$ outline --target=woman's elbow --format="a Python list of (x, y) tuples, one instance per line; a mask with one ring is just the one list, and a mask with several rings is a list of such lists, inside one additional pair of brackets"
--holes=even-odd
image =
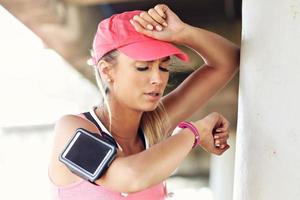
[(238, 71), (240, 64), (240, 48), (236, 46), (233, 49), (231, 56), (231, 58), (226, 60), (227, 61), (222, 64), (223, 66), (222, 68), (226, 70), (229, 74), (234, 74)]
[(238, 68), (240, 64), (240, 49), (238, 46), (235, 51), (235, 57), (234, 61), (235, 59), (234, 65), (237, 69)]
[(231, 65), (232, 68), (236, 70), (239, 66), (240, 64), (240, 48), (237, 46), (235, 46), (234, 49), (233, 54), (230, 65)]

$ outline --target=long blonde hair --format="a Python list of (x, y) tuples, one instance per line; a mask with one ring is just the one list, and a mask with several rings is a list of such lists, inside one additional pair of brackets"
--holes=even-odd
[[(166, 138), (168, 129), (170, 125), (169, 119), (166, 111), (161, 101), (160, 100), (158, 107), (154, 110), (153, 111), (143, 112), (142, 117), (140, 122), (140, 126), (143, 131), (149, 142), (150, 147), (151, 146), (157, 143)], [(109, 92), (108, 86), (101, 78), (100, 73), (96, 65), (94, 65), (96, 81), (100, 91), (103, 98), (103, 102), (104, 104), (107, 108), (109, 116), (109, 130), (111, 133), (112, 121), (112, 116), (110, 107), (108, 101), (107, 96)], [(102, 57), (101, 60), (103, 60), (112, 64), (112, 65), (116, 64), (116, 58), (119, 54), (117, 50), (112, 50), (114, 51), (109, 52)]]

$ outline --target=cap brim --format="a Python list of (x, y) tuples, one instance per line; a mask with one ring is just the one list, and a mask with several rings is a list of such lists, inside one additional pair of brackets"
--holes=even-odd
[(128, 45), (121, 47), (118, 48), (121, 52), (130, 57), (136, 60), (145, 61), (149, 61), (154, 60), (173, 55), (177, 57), (181, 60), (187, 62), (189, 59), (188, 55), (172, 44), (170, 43), (158, 40), (151, 39), (151, 40), (144, 41), (132, 43)]

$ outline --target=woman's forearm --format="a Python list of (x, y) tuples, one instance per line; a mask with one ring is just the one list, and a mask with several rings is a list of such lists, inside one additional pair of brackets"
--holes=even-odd
[(188, 46), (197, 51), (200, 55), (206, 64), (212, 67), (218, 68), (222, 68), (230, 70), (238, 67), (239, 63), (239, 55), (240, 51), (238, 46), (228, 40), (217, 34), (203, 29), (191, 26), (186, 24), (185, 27), (175, 42), (176, 43)]
[[(114, 190), (130, 193), (131, 192), (137, 192), (157, 184), (169, 177), (172, 173), (189, 153), (193, 145), (195, 137), (188, 129), (183, 129), (177, 134), (168, 138), (161, 142), (152, 146), (152, 147), (137, 154), (126, 157), (118, 157), (111, 165), (104, 176), (106, 177), (96, 183), (98, 184), (109, 187)], [(115, 182), (116, 178), (118, 179), (117, 184)]]
[(164, 180), (169, 177), (172, 173), (179, 165), (188, 154), (190, 152), (195, 139), (195, 136), (187, 129), (183, 129), (180, 133), (170, 137), (167, 139), (153, 146), (149, 149), (133, 156), (128, 157), (128, 162), (132, 164), (137, 172), (139, 172), (138, 175), (140, 181), (138, 184), (141, 189), (144, 189), (150, 186), (158, 183)]

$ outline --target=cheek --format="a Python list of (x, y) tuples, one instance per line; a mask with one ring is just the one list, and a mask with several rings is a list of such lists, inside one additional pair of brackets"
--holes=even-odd
[(122, 80), (122, 86), (120, 87), (126, 88), (128, 88), (127, 89), (129, 93), (134, 92), (134, 90), (139, 90), (135, 92), (141, 92), (141, 91), (147, 82), (147, 78), (140, 75), (141, 74), (135, 73), (129, 73), (121, 75), (123, 77)]
[(122, 73), (124, 74), (119, 74), (117, 78), (117, 82), (115, 83), (114, 90), (115, 94), (124, 101), (131, 102), (135, 100), (137, 98), (144, 92), (143, 89), (147, 82), (148, 81), (144, 78), (143, 78), (137, 74), (133, 73)]

